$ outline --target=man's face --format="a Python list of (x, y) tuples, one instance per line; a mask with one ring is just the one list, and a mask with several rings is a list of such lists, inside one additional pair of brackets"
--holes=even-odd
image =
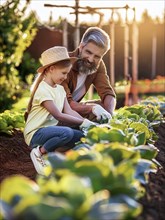
[(94, 43), (90, 42), (86, 45), (80, 44), (79, 51), (80, 51), (78, 63), (79, 71), (84, 73), (86, 74), (90, 74), (94, 73), (97, 69), (103, 56), (105, 52), (106, 51), (102, 48), (95, 45)]

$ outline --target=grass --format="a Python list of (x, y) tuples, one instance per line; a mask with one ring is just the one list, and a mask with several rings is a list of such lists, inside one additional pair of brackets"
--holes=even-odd
[(17, 103), (13, 104), (12, 109), (12, 110), (16, 111), (25, 110), (27, 106), (29, 98), (30, 97), (23, 97), (20, 99), (19, 100)]
[(19, 99), (18, 102), (14, 103), (12, 106), (12, 110), (14, 111), (18, 111), (25, 110), (27, 107), (30, 96), (30, 94), (29, 90), (25, 90), (23, 95), (22, 98)]

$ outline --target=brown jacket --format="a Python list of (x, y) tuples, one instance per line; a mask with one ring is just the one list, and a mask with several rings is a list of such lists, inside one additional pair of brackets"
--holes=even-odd
[[(103, 61), (101, 61), (98, 70), (94, 73), (90, 75), (87, 77), (85, 82), (86, 92), (87, 92), (91, 84), (93, 84), (97, 92), (100, 97), (102, 102), (104, 101), (105, 96), (109, 95), (115, 97), (116, 97), (116, 95), (111, 85), (110, 84), (105, 65)], [(75, 62), (72, 69), (71, 70), (68, 74), (67, 78), (62, 84), (64, 87), (67, 94), (68, 102), (71, 102), (72, 100), (72, 93), (76, 87), (77, 81), (78, 70)], [(70, 57), (78, 57), (78, 54), (79, 50), (77, 49), (74, 51), (69, 53)], [(79, 101), (81, 101), (82, 97)]]

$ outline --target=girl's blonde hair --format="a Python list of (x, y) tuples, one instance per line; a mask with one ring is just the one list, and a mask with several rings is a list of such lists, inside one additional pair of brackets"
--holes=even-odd
[(24, 117), (25, 121), (26, 121), (31, 110), (32, 106), (33, 99), (36, 91), (41, 81), (43, 81), (46, 72), (50, 70), (48, 69), (52, 66), (60, 68), (63, 68), (71, 66), (72, 64), (70, 60), (64, 60), (60, 61), (54, 64), (47, 67), (44, 71), (44, 72), (38, 74), (38, 75), (34, 81), (34, 82), (31, 87), (31, 94), (30, 99), (28, 103), (27, 108), (25, 112)]

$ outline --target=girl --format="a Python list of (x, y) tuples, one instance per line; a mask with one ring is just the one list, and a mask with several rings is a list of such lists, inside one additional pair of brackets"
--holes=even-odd
[(43, 174), (43, 169), (45, 165), (42, 155), (62, 148), (64, 152), (69, 149), (73, 148), (83, 135), (82, 131), (74, 129), (64, 126), (58, 126), (58, 122), (66, 123), (79, 126), (81, 128), (87, 128), (95, 123), (81, 117), (77, 112), (73, 111), (68, 103), (65, 90), (60, 84), (67, 78), (67, 75), (71, 68), (73, 62), (77, 59), (74, 57), (70, 58), (67, 51), (65, 47), (52, 47), (42, 53), (41, 58), (43, 65), (36, 71), (39, 73), (33, 85), (31, 97), (28, 105), (27, 112), (27, 118), (24, 131), (24, 136), (26, 143), (32, 147), (30, 155), (36, 170), (39, 174)]

